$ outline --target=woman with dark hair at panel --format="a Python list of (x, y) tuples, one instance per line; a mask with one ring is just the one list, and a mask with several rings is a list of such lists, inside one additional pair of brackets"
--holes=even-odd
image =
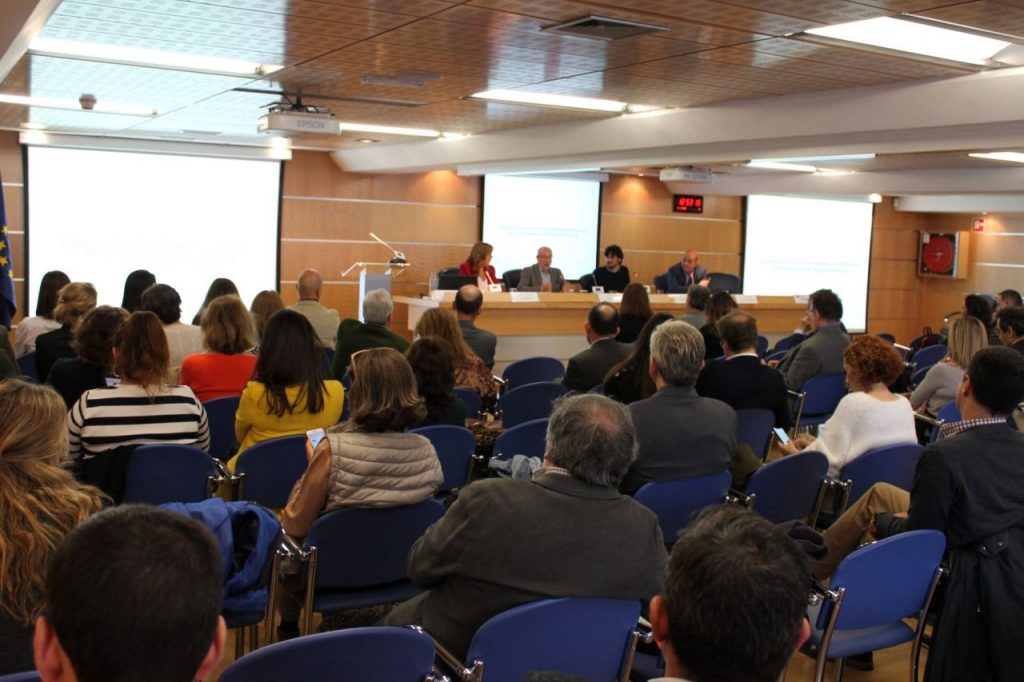
[(454, 385), (467, 388), (479, 394), (487, 402), (497, 394), (491, 370), (487, 366), (469, 347), (465, 342), (453, 311), (440, 308), (432, 308), (423, 313), (414, 330), (415, 337), (423, 338), (432, 336), (441, 338), (449, 344), (453, 350)]
[(254, 298), (251, 304), (250, 309), (251, 314), (254, 321), (256, 334), (258, 340), (262, 341), (265, 331), (267, 322), (272, 315), (285, 307), (283, 300), (279, 294), (273, 290), (265, 290), (258, 293)]
[(717, 329), (717, 322), (726, 315), (738, 309), (736, 302), (728, 292), (715, 292), (710, 298), (704, 311), (705, 323), (699, 330), (704, 340), (705, 346), (705, 359), (711, 359), (720, 357), (724, 355)]
[(62, 397), (70, 410), (86, 390), (107, 386), (107, 377), (111, 375), (113, 338), (129, 315), (124, 309), (108, 306), (98, 306), (84, 315), (76, 330), (73, 345), (77, 355), (75, 358), (62, 358), (55, 363), (46, 379), (46, 383), (54, 387)]
[[(341, 416), (345, 392), (340, 381), (323, 379), (322, 352), (317, 335), (307, 318), (294, 310), (284, 309), (273, 314), (269, 319), (252, 378), (243, 390), (235, 420), (235, 432), (239, 445), (239, 454), (252, 445), (269, 439), (291, 435), (301, 435), (312, 429), (329, 427), (337, 423)], [(228, 462), (228, 468), (233, 472), (237, 455)]]
[(203, 312), (204, 312), (211, 301), (219, 297), (229, 295), (239, 296), (238, 290), (233, 281), (227, 278), (215, 278), (211, 284), (208, 290), (200, 309), (193, 318), (191, 325), (200, 325)]
[(0, 382), (0, 577), (0, 675), (34, 670), (32, 643), (35, 620), (40, 614), (45, 567), (49, 558), (66, 534), (89, 516), (103, 507), (104, 498), (98, 489), (78, 483), (61, 465), (68, 452), (67, 411), (59, 395), (50, 388), (15, 380)]
[(448, 342), (439, 337), (431, 336), (415, 340), (406, 352), (406, 358), (412, 368), (416, 380), (417, 390), (424, 402), (427, 412), (422, 422), (418, 423), (416, 427), (440, 424), (464, 426), (466, 418), (466, 404), (454, 394), (454, 377), (453, 366), (454, 350)]
[(982, 296), (975, 294), (970, 294), (965, 297), (961, 311), (962, 316), (972, 317), (980, 320), (985, 326), (989, 345), (994, 346), (1002, 345), (998, 332), (994, 325), (992, 308), (987, 300)]
[(841, 399), (834, 413), (822, 427), (822, 435), (817, 439), (809, 435), (802, 435), (779, 447), (787, 455), (807, 448), (825, 454), (829, 461), (828, 475), (834, 478), (844, 466), (869, 450), (890, 445), (918, 442), (913, 411), (906, 397), (892, 393), (888, 388), (904, 369), (902, 359), (892, 345), (876, 336), (856, 336), (843, 353), (846, 382), (851, 392)]
[(125, 309), (127, 312), (132, 313), (142, 308), (141, 300), (142, 294), (146, 289), (156, 283), (156, 279), (154, 275), (146, 270), (135, 270), (127, 276), (125, 282), (121, 307)]
[(644, 285), (637, 283), (630, 283), (625, 287), (620, 305), (619, 332), (615, 340), (624, 343), (632, 343), (637, 339), (644, 326), (653, 314), (650, 304), (649, 296)]
[(656, 388), (649, 374), (650, 360), (650, 338), (656, 328), (665, 321), (672, 319), (672, 315), (665, 313), (656, 313), (648, 319), (635, 342), (633, 351), (627, 358), (609, 370), (604, 379), (604, 391), (605, 395), (625, 405), (651, 396), (655, 393)]
[(35, 342), (38, 335), (58, 329), (62, 326), (54, 317), (54, 311), (59, 298), (59, 290), (64, 286), (70, 283), (69, 277), (63, 271), (51, 271), (44, 274), (40, 284), (36, 307), (35, 316), (25, 318), (17, 325), (14, 346), (15, 357), (19, 358), (35, 350)]
[(204, 402), (215, 398), (240, 395), (253, 374), (257, 359), (252, 350), (256, 343), (251, 317), (240, 299), (233, 294), (214, 298), (204, 309), (201, 325), (206, 352), (189, 355), (183, 359), (179, 382), (192, 388), (198, 398)]
[(96, 307), (97, 292), (91, 283), (72, 282), (59, 289), (57, 306), (53, 309), (55, 320), (61, 325), (58, 329), (41, 334), (36, 339), (36, 368), (39, 379), (44, 380), (57, 360), (65, 357), (74, 358), (76, 354), (72, 346), (73, 334), (83, 316), (89, 311)]
[(210, 438), (205, 410), (189, 387), (167, 385), (169, 354), (166, 338), (158, 317), (149, 311), (139, 311), (130, 315), (115, 334), (112, 355), (113, 370), (120, 378), (120, 383), (114, 386), (87, 390), (71, 409), (69, 415), (70, 450), (72, 457), (86, 459), (121, 446), (163, 443), (194, 445), (208, 451)]
[(477, 242), (472, 248), (467, 260), (460, 265), (460, 275), (476, 275), (478, 285), (482, 290), (486, 291), (489, 285), (499, 283), (494, 268), (490, 265), (493, 254), (493, 246), (484, 242)]

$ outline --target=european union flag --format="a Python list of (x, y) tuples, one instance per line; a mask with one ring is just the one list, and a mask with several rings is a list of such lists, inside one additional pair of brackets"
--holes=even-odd
[(17, 309), (13, 276), (13, 263), (9, 240), (2, 188), (2, 183), (0, 183), (0, 324), (10, 328), (12, 318)]

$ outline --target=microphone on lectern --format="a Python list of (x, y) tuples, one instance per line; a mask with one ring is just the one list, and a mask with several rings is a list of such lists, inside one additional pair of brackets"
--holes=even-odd
[(407, 264), (408, 262), (405, 256), (402, 252), (395, 249), (389, 244), (370, 231), (369, 235), (375, 240), (386, 247), (394, 253), (394, 257), (388, 261), (393, 264)]

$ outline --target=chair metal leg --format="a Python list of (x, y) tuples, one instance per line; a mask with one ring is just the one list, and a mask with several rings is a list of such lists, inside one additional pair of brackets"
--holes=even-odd
[(279, 591), (280, 571), (282, 556), (280, 552), (276, 552), (272, 562), (272, 567), (268, 592), (268, 597), (266, 618), (264, 622), (265, 631), (264, 638), (264, 644), (273, 644), (276, 638), (276, 634), (274, 625), (276, 620), (277, 612), (277, 600)]
[(304, 602), (304, 610), (302, 616), (302, 625), (300, 632), (303, 636), (311, 634), (312, 630), (313, 616), (313, 603), (317, 564), (317, 547), (311, 547), (309, 551), (309, 561), (307, 569), (307, 579), (306, 592)]
[(244, 654), (244, 638), (246, 627), (235, 629), (235, 660), (240, 659)]
[(843, 675), (844, 669), (844, 658), (840, 658), (835, 660), (835, 682), (842, 682)]

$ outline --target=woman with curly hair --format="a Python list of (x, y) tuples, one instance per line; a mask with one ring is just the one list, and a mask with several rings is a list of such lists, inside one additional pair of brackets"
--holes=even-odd
[(829, 475), (835, 477), (844, 466), (869, 450), (889, 445), (917, 442), (913, 409), (906, 397), (892, 393), (888, 388), (902, 371), (902, 360), (891, 344), (876, 336), (857, 336), (844, 351), (844, 366), (850, 393), (843, 397), (833, 414), (822, 428), (823, 432), (820, 438), (803, 435), (780, 447), (787, 454), (806, 449), (822, 452), (829, 460)]
[(491, 371), (464, 341), (462, 333), (454, 314), (451, 310), (439, 308), (431, 308), (422, 315), (414, 330), (415, 337), (422, 338), (432, 336), (441, 338), (453, 347), (453, 372), (455, 385), (467, 388), (479, 394), (486, 402), (497, 394)]
[(112, 355), (113, 339), (129, 315), (123, 308), (109, 306), (100, 306), (88, 312), (75, 330), (73, 345), (77, 357), (59, 359), (52, 367), (45, 383), (54, 387), (64, 399), (69, 411), (86, 390), (105, 386), (107, 378), (112, 375)]
[(454, 351), (449, 343), (438, 337), (427, 337), (415, 340), (406, 352), (406, 356), (416, 379), (418, 393), (423, 399), (427, 412), (426, 416), (416, 427), (440, 424), (464, 426), (466, 418), (466, 404), (454, 394), (454, 382), (453, 363)]
[(67, 533), (103, 506), (105, 499), (97, 489), (79, 483), (60, 465), (68, 451), (67, 410), (61, 397), (50, 388), (12, 379), (0, 383), (0, 577), (0, 675), (34, 669), (32, 642), (35, 620), (39, 615), (45, 567), (49, 558)]

